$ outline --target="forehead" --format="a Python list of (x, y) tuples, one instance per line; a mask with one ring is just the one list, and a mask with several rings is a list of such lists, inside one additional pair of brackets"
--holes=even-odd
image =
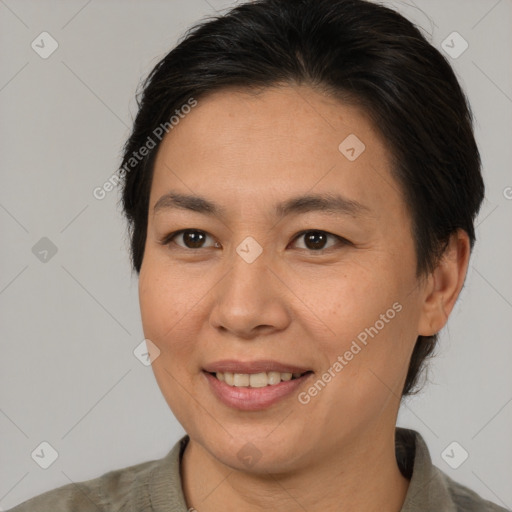
[(198, 105), (177, 124), (163, 139), (156, 158), (151, 196), (151, 206), (170, 188), (179, 188), (187, 193), (194, 192), (221, 202), (251, 201), (273, 197), (282, 200), (286, 199), (287, 193), (326, 192), (336, 191), (363, 204), (400, 203), (399, 187), (391, 175), (389, 153), (385, 143), (365, 113), (357, 107), (344, 104), (327, 95), (303, 86), (295, 87), (288, 86), (265, 89), (256, 94), (245, 90), (221, 90), (198, 100)]

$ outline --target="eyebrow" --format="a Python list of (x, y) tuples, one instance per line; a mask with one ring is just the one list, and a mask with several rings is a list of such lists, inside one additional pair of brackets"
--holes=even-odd
[[(368, 207), (354, 200), (345, 197), (339, 194), (324, 193), (322, 194), (310, 194), (294, 197), (275, 205), (274, 210), (274, 215), (279, 218), (294, 214), (301, 214), (316, 211), (332, 214), (341, 214), (353, 216), (358, 216), (370, 213), (372, 210)], [(153, 207), (153, 215), (163, 210), (176, 209), (188, 210), (211, 216), (226, 217), (227, 212), (225, 208), (200, 196), (188, 195), (175, 192), (169, 192), (160, 197)]]

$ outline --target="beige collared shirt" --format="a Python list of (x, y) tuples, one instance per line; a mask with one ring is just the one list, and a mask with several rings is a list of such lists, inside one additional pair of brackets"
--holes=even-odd
[[(165, 457), (109, 472), (95, 479), (66, 485), (39, 495), (13, 508), (10, 512), (187, 512), (195, 509), (187, 507), (182, 490), (180, 474), (181, 457), (189, 439), (187, 435), (179, 440)], [(396, 444), (397, 458), (401, 471), (411, 479), (404, 504), (400, 512), (506, 512), (506, 509), (485, 500), (468, 488), (456, 482), (432, 464), (428, 449), (421, 435), (415, 431), (398, 427), (396, 431)]]

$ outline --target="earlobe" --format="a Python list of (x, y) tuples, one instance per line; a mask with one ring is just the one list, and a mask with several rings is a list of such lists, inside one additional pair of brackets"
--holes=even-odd
[(460, 229), (451, 235), (449, 242), (436, 268), (429, 276), (425, 287), (423, 304), (418, 327), (418, 334), (424, 336), (430, 336), (439, 332), (445, 325), (458, 297), (464, 283), (468, 266), (470, 253), (470, 246), (469, 237), (464, 230)]

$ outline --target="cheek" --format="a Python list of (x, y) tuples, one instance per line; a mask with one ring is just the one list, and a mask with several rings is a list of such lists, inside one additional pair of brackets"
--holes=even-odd
[(314, 302), (325, 315), (326, 321), (333, 331), (345, 338), (356, 335), (363, 329), (372, 325), (399, 299), (400, 290), (396, 280), (389, 277), (390, 270), (381, 267), (375, 262), (366, 266), (362, 263), (353, 264), (339, 272), (326, 277), (323, 281), (323, 286), (318, 285), (311, 288), (310, 292), (315, 298)]
[[(188, 276), (185, 280), (184, 272), (180, 272), (178, 268), (171, 268), (160, 264), (150, 257), (145, 261), (139, 277), (139, 299), (143, 328), (145, 337), (151, 340), (160, 350), (164, 360), (175, 361), (175, 357), (170, 358), (171, 354), (183, 353), (186, 362), (186, 355), (193, 349), (194, 327), (195, 323), (191, 321), (194, 311), (205, 292), (190, 284), (196, 282)], [(200, 286), (200, 281), (196, 284)]]
[[(416, 338), (414, 329), (415, 313), (412, 296), (408, 291), (408, 281), (395, 267), (383, 265), (359, 266), (344, 270), (343, 275), (329, 281), (330, 285), (327, 291), (318, 286), (312, 289), (317, 304), (324, 304), (321, 316), (330, 331), (330, 335), (317, 339), (319, 350), (326, 355), (324, 371), (329, 369), (337, 375), (338, 388), (350, 385), (352, 398), (356, 400), (373, 399), (390, 393), (389, 389), (399, 388), (401, 380), (405, 377), (409, 358)], [(340, 364), (333, 366), (337, 360)]]
[(198, 337), (193, 328), (199, 328), (199, 324), (194, 321), (194, 308), (203, 294), (183, 281), (183, 273), (158, 264), (150, 256), (145, 261), (139, 276), (139, 299), (144, 336), (155, 344), (161, 352), (151, 365), (157, 383), (165, 400), (182, 425), (190, 432), (193, 427), (192, 418), (202, 412), (194, 400), (190, 400), (190, 377), (197, 370), (193, 365), (197, 359), (195, 353), (196, 347), (194, 341)]

